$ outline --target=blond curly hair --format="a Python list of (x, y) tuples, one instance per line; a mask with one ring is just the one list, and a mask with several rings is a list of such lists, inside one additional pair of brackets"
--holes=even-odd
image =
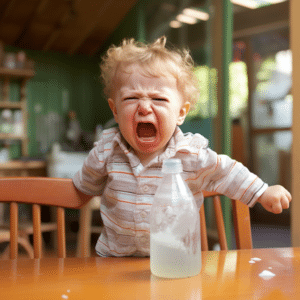
[(104, 91), (107, 96), (110, 97), (112, 92), (113, 82), (116, 72), (119, 68), (128, 64), (137, 64), (141, 65), (146, 76), (163, 76), (172, 75), (177, 79), (178, 87), (184, 98), (184, 100), (190, 102), (191, 106), (194, 106), (199, 96), (199, 84), (194, 73), (194, 62), (188, 50), (170, 49), (166, 48), (166, 37), (164, 36), (149, 44), (147, 44), (136, 41), (133, 39), (124, 39), (120, 46), (113, 45), (109, 48), (100, 65), (101, 73), (101, 77), (104, 83)]

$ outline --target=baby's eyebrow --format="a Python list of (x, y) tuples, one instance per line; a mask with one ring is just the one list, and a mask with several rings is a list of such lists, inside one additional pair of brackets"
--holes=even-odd
[(135, 90), (128, 90), (122, 93), (124, 96), (136, 96), (141, 97), (145, 95), (146, 94)]
[(164, 93), (162, 92), (152, 92), (148, 93), (148, 96), (153, 97), (160, 97), (164, 96)]
[(170, 89), (166, 87), (159, 87), (161, 88), (151, 87), (146, 89), (140, 86), (134, 86), (132, 87), (125, 87), (120, 89), (121, 94), (126, 97), (127, 96), (131, 96), (133, 95), (139, 97), (160, 97), (167, 96), (168, 93)]
[(153, 90), (147, 90), (131, 89), (128, 89), (121, 91), (123, 95), (129, 94), (133, 94), (139, 96), (152, 96), (159, 95), (163, 94), (163, 91)]

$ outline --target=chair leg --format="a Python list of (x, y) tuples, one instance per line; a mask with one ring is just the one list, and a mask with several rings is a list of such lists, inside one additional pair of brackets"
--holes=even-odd
[(78, 242), (77, 249), (77, 257), (89, 257), (91, 252), (90, 250), (91, 238), (91, 228), (92, 214), (91, 201), (81, 209), (80, 208), (79, 226), (79, 230), (77, 242)]
[[(27, 245), (28, 244), (32, 245), (30, 241), (30, 236), (32, 236), (32, 234), (30, 233), (27, 234), (25, 231), (24, 233), (20, 234), (19, 237), (27, 241)], [(43, 231), (41, 234), (41, 255), (42, 257), (45, 252), (46, 246), (45, 247), (45, 242), (43, 238)]]
[[(21, 245), (24, 249), (28, 255), (29, 257), (29, 258), (33, 259), (34, 257), (34, 251), (32, 246), (29, 241), (25, 238), (21, 237), (18, 237), (17, 242), (18, 240), (18, 245)], [(0, 257), (2, 259), (8, 259), (9, 257), (9, 255), (10, 249), (9, 244), (1, 254)], [(1, 242), (3, 242), (2, 239)], [(9, 242), (9, 240), (6, 241)]]
[(32, 246), (28, 240), (21, 237), (18, 237), (18, 244), (19, 244), (24, 248), (31, 259), (35, 258), (34, 257), (34, 251)]

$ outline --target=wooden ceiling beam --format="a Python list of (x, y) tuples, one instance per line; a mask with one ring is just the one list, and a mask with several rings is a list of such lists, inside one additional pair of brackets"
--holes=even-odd
[[(59, 22), (54, 28), (51, 34), (43, 48), (44, 52), (45, 51), (49, 50), (55, 41), (60, 35), (65, 26), (73, 19), (74, 19), (75, 15), (72, 14), (75, 13), (71, 11), (71, 7), (69, 6), (65, 13), (63, 15)], [(74, 0), (72, 4), (70, 5), (76, 5), (76, 0)]]
[[(68, 50), (68, 54), (74, 54), (76, 51), (84, 42), (90, 35), (100, 22), (102, 17), (108, 14), (112, 16), (119, 10), (125, 15), (130, 8), (138, 1), (136, 0), (125, 0), (127, 1), (113, 0), (102, 1), (96, 0), (79, 0), (77, 10), (80, 12), (79, 21), (80, 30), (77, 35), (77, 39), (71, 44)], [(124, 6), (121, 9), (120, 6)]]
[(36, 13), (38, 15), (42, 14), (45, 10), (50, 0), (41, 0), (41, 1), (37, 8)]
[(42, 11), (49, 0), (39, 0), (38, 2), (37, 0), (34, 8), (32, 11), (32, 12), (27, 20), (23, 26), (23, 28), (21, 32), (17, 38), (14, 43), (15, 46), (19, 46), (26, 33), (30, 27), (36, 15), (37, 15)]
[(115, 2), (114, 0), (100, 1), (95, 0), (95, 1), (87, 0), (89, 1), (79, 1), (80, 3), (78, 9), (81, 15), (80, 25), (82, 26), (80, 32), (78, 32), (78, 37), (70, 47), (68, 51), (69, 54), (74, 54), (76, 51), (88, 37), (97, 26), (101, 17), (106, 11), (109, 6)]
[(6, 4), (5, 9), (1, 12), (0, 13), (0, 25), (1, 23), (5, 18), (12, 10), (14, 5), (15, 5), (16, 0), (10, 0), (12, 1), (8, 1)]

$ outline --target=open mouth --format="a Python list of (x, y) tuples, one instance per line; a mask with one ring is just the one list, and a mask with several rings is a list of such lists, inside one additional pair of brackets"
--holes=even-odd
[(152, 123), (138, 123), (137, 128), (137, 135), (139, 139), (146, 141), (151, 141), (155, 139), (156, 137), (157, 131), (155, 127)]

